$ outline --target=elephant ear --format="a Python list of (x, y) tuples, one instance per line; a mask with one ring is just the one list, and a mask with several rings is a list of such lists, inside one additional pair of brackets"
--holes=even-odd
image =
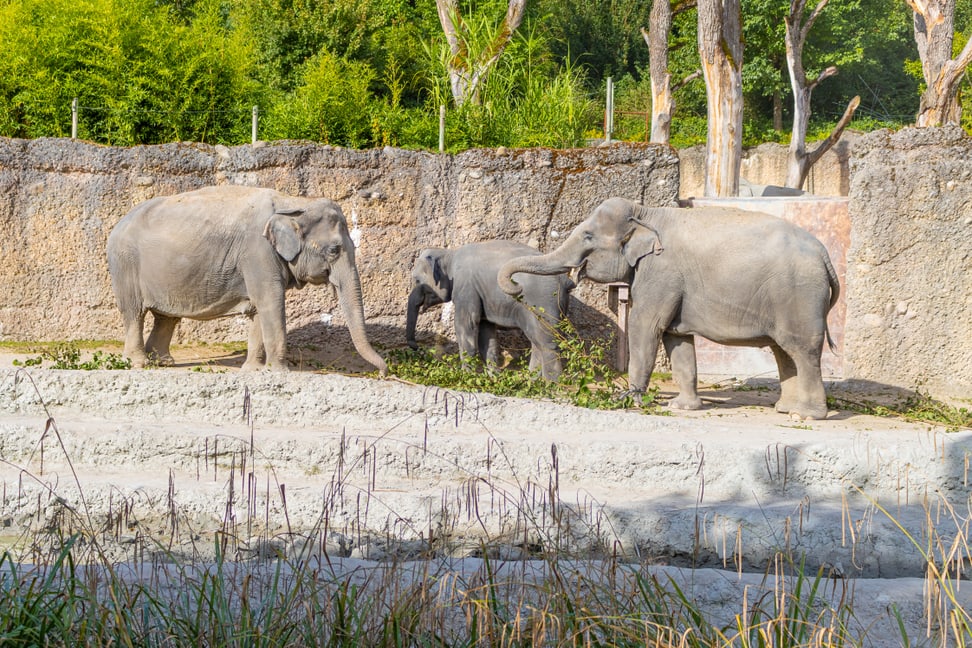
[(300, 228), (293, 216), (301, 214), (302, 210), (282, 210), (275, 213), (268, 221), (264, 231), (264, 236), (271, 244), (279, 255), (288, 262), (293, 261), (302, 249), (302, 238)]
[(629, 266), (635, 267), (642, 258), (649, 255), (659, 255), (663, 250), (659, 236), (655, 229), (639, 221), (633, 219), (629, 222), (634, 226), (622, 242), (622, 254)]
[(438, 257), (433, 257), (429, 259), (432, 266), (432, 274), (433, 280), (436, 285), (441, 285), (443, 282), (444, 273), (441, 267), (440, 261)]

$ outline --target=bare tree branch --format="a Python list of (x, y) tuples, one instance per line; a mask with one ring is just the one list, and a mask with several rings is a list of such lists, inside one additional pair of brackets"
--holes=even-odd
[(851, 121), (860, 103), (860, 96), (855, 96), (849, 103), (842, 116), (835, 127), (827, 138), (819, 143), (817, 147), (812, 151), (807, 154), (807, 171), (829, 150), (836, 144)]
[(688, 84), (702, 76), (702, 69), (698, 69), (685, 77), (679, 82), (672, 87), (673, 92), (677, 91), (688, 85)]

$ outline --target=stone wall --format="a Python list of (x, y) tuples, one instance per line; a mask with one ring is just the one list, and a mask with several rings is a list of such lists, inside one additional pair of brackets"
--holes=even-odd
[[(848, 196), (850, 184), (850, 159), (854, 144), (862, 136), (854, 132), (845, 132), (841, 139), (811, 167), (804, 189), (817, 196)], [(772, 143), (763, 144), (744, 150), (740, 173), (741, 177), (756, 185), (783, 185), (786, 179), (788, 146)], [(705, 145), (700, 145), (679, 150), (680, 166), (680, 198), (702, 197), (704, 193)]]
[[(235, 184), (271, 187), (287, 193), (329, 197), (340, 203), (351, 227), (361, 234), (357, 262), (362, 279), (369, 337), (378, 348), (403, 346), (405, 309), (411, 264), (420, 247), (449, 246), (494, 238), (517, 239), (544, 250), (557, 245), (559, 234), (567, 232), (604, 198), (621, 194), (648, 204), (673, 205), (677, 198), (679, 160), (671, 148), (651, 145), (625, 145), (565, 151), (545, 149), (473, 150), (450, 156), (390, 148), (360, 151), (296, 142), (228, 147), (181, 143), (119, 149), (63, 139), (0, 140), (0, 340), (121, 339), (122, 330), (107, 271), (105, 243), (108, 232), (137, 202), (213, 184)], [(291, 342), (350, 343), (333, 291), (325, 287), (309, 287), (288, 293), (288, 323)], [(576, 291), (572, 310), (579, 327), (594, 335), (614, 330), (614, 319), (607, 314), (605, 287), (587, 284)], [(245, 340), (246, 320), (240, 316), (202, 324), (183, 320), (175, 340)], [(441, 309), (421, 317), (419, 334), (437, 331), (453, 338), (447, 324), (435, 319)]]
[(905, 387), (921, 386), (932, 394), (972, 400), (972, 140), (959, 128), (933, 128), (874, 132), (856, 144), (851, 162), (850, 205), (851, 234), (847, 273), (848, 324), (845, 336), (845, 371), (856, 378)]
[[(358, 151), (294, 142), (227, 148), (184, 143), (123, 149), (66, 140), (0, 140), (0, 340), (121, 339), (121, 323), (110, 288), (104, 250), (107, 232), (134, 204), (154, 196), (225, 183), (265, 186), (296, 194), (328, 196), (340, 202), (351, 226), (361, 235), (358, 263), (363, 282), (369, 336), (379, 348), (402, 347), (409, 270), (417, 249), (432, 245), (452, 246), (491, 238), (517, 239), (548, 251), (603, 198), (619, 194), (653, 205), (673, 205), (679, 194), (679, 154), (684, 174), (686, 153), (652, 145), (625, 145), (565, 151), (544, 149), (476, 150), (450, 156), (396, 149)], [(841, 358), (843, 377), (906, 388), (920, 387), (939, 397), (972, 399), (972, 140), (959, 129), (909, 129), (897, 133), (881, 132), (860, 136), (835, 164), (847, 187), (850, 229), (845, 286), (846, 317)], [(290, 342), (350, 345), (343, 320), (330, 289), (309, 287), (288, 295)], [(603, 286), (585, 283), (575, 292), (571, 315), (585, 335), (605, 336), (616, 331)], [(182, 322), (178, 340), (245, 340), (245, 319), (235, 318), (209, 323)], [(420, 319), (420, 338), (435, 333), (453, 337), (437, 309)], [(769, 145), (755, 151), (768, 169), (783, 149)], [(773, 176), (750, 176), (753, 183), (778, 184)]]

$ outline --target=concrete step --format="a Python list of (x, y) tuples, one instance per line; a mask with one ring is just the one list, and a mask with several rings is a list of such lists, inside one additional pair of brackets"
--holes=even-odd
[(135, 536), (152, 537), (172, 547), (172, 535), (186, 536), (196, 552), (213, 532), (231, 536), (242, 552), (295, 547), (295, 537), (340, 555), (370, 558), (429, 555), (474, 556), (484, 551), (524, 558), (557, 549), (575, 556), (614, 556), (663, 564), (761, 572), (782, 552), (839, 577), (922, 577), (928, 562), (916, 546), (953, 548), (967, 536), (969, 521), (969, 463), (972, 433), (948, 433), (934, 426), (839, 412), (825, 420), (796, 424), (766, 406), (715, 405), (703, 411), (666, 416), (588, 410), (554, 403), (456, 392), (386, 380), (305, 373), (212, 374), (167, 370), (109, 372), (35, 370), (0, 373), (0, 515), (8, 545), (29, 532), (86, 527), (123, 546)]

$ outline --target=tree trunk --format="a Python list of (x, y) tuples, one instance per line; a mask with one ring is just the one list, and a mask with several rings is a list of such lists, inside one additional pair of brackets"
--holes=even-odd
[(824, 80), (837, 73), (837, 67), (831, 66), (822, 71), (813, 82), (808, 83), (802, 61), (802, 51), (809, 31), (830, 0), (820, 0), (809, 17), (804, 20), (805, 0), (792, 0), (789, 13), (785, 20), (785, 39), (787, 63), (794, 99), (794, 112), (785, 187), (802, 189), (810, 169), (819, 158), (836, 143), (851, 120), (860, 102), (859, 96), (852, 99), (832, 133), (809, 154), (806, 150), (806, 140), (810, 113), (811, 95), (816, 86)]
[(668, 144), (670, 140), (670, 130), (674, 103), (671, 86), (671, 76), (668, 70), (668, 40), (672, 24), (672, 9), (669, 0), (653, 0), (650, 16), (650, 31), (642, 30), (642, 34), (649, 48), (650, 78), (652, 98), (651, 113), (651, 127), (650, 142)]
[(459, 11), (458, 0), (436, 0), (438, 15), (451, 52), (447, 65), (450, 81), (450, 87), (455, 105), (461, 106), (468, 102), (479, 104), (479, 90), (489, 72), (498, 60), (509, 43), (514, 32), (522, 21), (525, 10), (526, 0), (509, 0), (508, 11), (497, 33), (485, 43), (477, 46), (478, 39), (471, 35)]
[(906, 0), (914, 13), (914, 32), (926, 88), (921, 97), (916, 122), (916, 126), (939, 126), (947, 124), (959, 124), (961, 120), (961, 104), (957, 95), (964, 71), (972, 62), (972, 39), (968, 42), (956, 59), (951, 59), (954, 33), (955, 0)]
[(694, 8), (696, 4), (694, 0), (683, 2), (673, 9), (670, 0), (656, 0), (652, 5), (650, 16), (650, 30), (640, 29), (649, 50), (650, 65), (649, 69), (652, 99), (651, 110), (651, 131), (649, 141), (653, 143), (669, 144), (672, 118), (675, 107), (674, 92), (700, 75), (701, 71), (694, 72), (673, 87), (668, 66), (669, 38), (675, 14)]
[(730, 197), (738, 193), (742, 151), (742, 121), (743, 109), (741, 76), (743, 53), (741, 38), (741, 13), (739, 0), (700, 0), (698, 4), (698, 40), (703, 72), (707, 90), (707, 110), (708, 124), (705, 186), (704, 195), (712, 197)]

